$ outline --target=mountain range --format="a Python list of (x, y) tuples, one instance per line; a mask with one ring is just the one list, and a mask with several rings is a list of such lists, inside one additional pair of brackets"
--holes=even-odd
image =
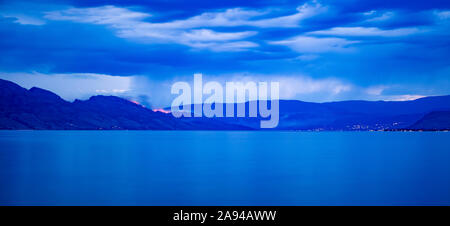
[[(169, 114), (152, 110), (134, 102), (115, 96), (93, 96), (87, 100), (77, 100), (69, 102), (49, 91), (35, 87), (26, 89), (12, 82), (0, 79), (0, 129), (68, 130), (259, 130), (259, 123), (261, 118), (239, 117), (229, 118), (176, 118)], [(316, 131), (327, 130), (400, 130), (404, 129), (419, 130), (450, 130), (450, 96), (440, 96), (426, 97), (410, 101), (347, 101), (320, 103), (315, 103), (292, 100), (280, 100), (280, 115), (279, 124), (276, 130), (312, 130)], [(248, 109), (248, 101), (245, 108)]]

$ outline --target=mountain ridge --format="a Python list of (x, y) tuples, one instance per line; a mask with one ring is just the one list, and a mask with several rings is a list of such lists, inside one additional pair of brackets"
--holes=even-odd
[[(151, 110), (133, 102), (116, 96), (105, 96), (101, 95), (93, 96), (86, 100), (67, 101), (51, 91), (35, 87), (28, 90), (12, 82), (0, 79), (0, 129), (20, 129), (81, 130), (183, 130), (259, 130), (259, 121), (264, 118), (259, 117), (255, 118), (246, 117), (242, 118), (208, 118), (204, 117), (176, 118), (171, 115)], [(410, 101), (368, 101), (356, 100), (333, 102), (317, 103), (292, 100), (280, 100), (280, 118), (279, 125), (275, 130), (393, 130), (407, 128), (421, 130), (418, 126), (412, 126), (431, 112), (450, 111), (450, 95), (426, 97)], [(246, 110), (250, 103), (246, 102)], [(192, 104), (191, 109), (195, 109)]]
[(408, 128), (408, 129), (415, 130), (424, 130), (429, 131), (444, 130), (448, 130), (450, 127), (450, 111), (434, 111), (427, 114), (422, 118)]

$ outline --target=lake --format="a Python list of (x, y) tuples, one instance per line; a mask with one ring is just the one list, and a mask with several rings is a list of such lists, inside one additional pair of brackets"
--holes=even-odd
[(303, 132), (195, 131), (0, 131), (0, 205), (450, 205), (450, 133), (442, 132)]

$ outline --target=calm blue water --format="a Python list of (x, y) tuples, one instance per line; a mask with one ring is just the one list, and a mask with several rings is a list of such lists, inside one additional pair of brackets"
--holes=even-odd
[(185, 131), (0, 131), (0, 205), (450, 205), (450, 133), (437, 132), (423, 133), (381, 132), (228, 132)]

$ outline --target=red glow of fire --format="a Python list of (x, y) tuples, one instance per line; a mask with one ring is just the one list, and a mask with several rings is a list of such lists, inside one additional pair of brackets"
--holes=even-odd
[(139, 102), (132, 100), (129, 101), (133, 103), (135, 104), (140, 105), (141, 105)]
[(144, 108), (145, 108), (145, 106), (136, 101), (132, 100), (128, 100), (131, 102)]
[(161, 109), (153, 109), (154, 112), (159, 112), (167, 114), (171, 113), (170, 112), (169, 110)]

